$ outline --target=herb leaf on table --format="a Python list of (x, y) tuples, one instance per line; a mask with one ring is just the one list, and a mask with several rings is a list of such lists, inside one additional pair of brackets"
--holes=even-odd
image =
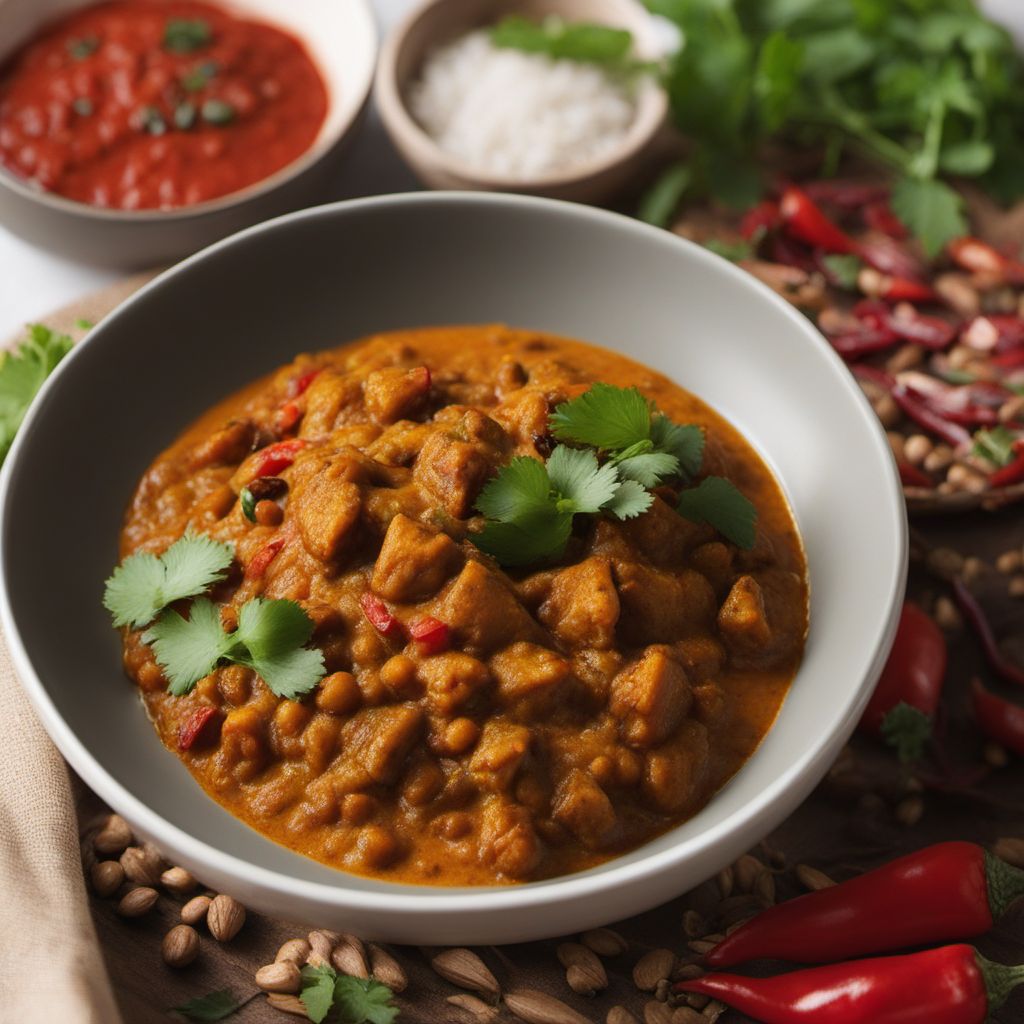
[(206, 995), (192, 999), (183, 1004), (172, 1008), (172, 1012), (180, 1015), (190, 1021), (210, 1024), (220, 1021), (236, 1012), (249, 1000), (240, 1000), (228, 989), (211, 992)]

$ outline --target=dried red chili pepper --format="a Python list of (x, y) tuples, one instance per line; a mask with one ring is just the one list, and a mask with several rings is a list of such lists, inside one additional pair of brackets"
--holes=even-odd
[(791, 236), (815, 248), (819, 248), (832, 253), (852, 254), (858, 251), (857, 243), (829, 219), (805, 191), (791, 185), (783, 192), (779, 208), (784, 227)]
[(322, 371), (321, 367), (309, 371), (295, 378), (289, 383), (288, 392), (288, 398), (294, 398), (301, 396), (309, 387), (315, 379)]
[(268, 543), (257, 552), (245, 568), (244, 575), (246, 579), (257, 579), (262, 578), (270, 564), (284, 546), (286, 538), (278, 537)]
[(851, 367), (851, 372), (859, 379), (872, 382), (890, 392), (896, 387), (896, 381), (894, 377), (885, 371), (873, 366), (861, 364)]
[(901, 310), (898, 316), (885, 302), (876, 299), (868, 299), (858, 302), (853, 308), (854, 315), (869, 325), (890, 330), (899, 338), (933, 350), (941, 350), (947, 348), (957, 335), (955, 327), (942, 319), (921, 314), (915, 311), (911, 314)]
[(951, 385), (935, 377), (916, 371), (906, 371), (897, 375), (897, 382), (926, 404), (937, 414), (952, 423), (971, 426), (991, 426), (999, 423), (999, 409), (1014, 394), (1001, 385), (990, 381), (977, 381), (962, 385)]
[(278, 409), (275, 418), (275, 425), (278, 430), (282, 432), (286, 432), (292, 429), (298, 422), (302, 414), (298, 405), (294, 402), (287, 402)]
[(1024, 968), (992, 963), (968, 945), (953, 945), (908, 955), (867, 959), (796, 971), (768, 978), (751, 978), (728, 974), (711, 974), (675, 984), (676, 991), (708, 995), (767, 1024), (967, 1024), (980, 1024), (1003, 1004), (1014, 987), (1024, 981)]
[[(945, 677), (948, 654), (945, 637), (933, 620), (916, 604), (907, 600), (903, 606), (894, 644), (870, 701), (859, 723), (859, 728), (874, 735), (880, 735), (884, 717), (900, 703), (908, 704), (932, 719), (937, 710)], [(959, 934), (944, 937), (961, 938), (966, 936)]]
[(771, 235), (768, 241), (768, 256), (770, 261), (811, 273), (818, 269), (818, 263), (813, 254), (790, 237), (777, 232)]
[(1024, 450), (1022, 450), (1021, 443), (1017, 442), (1014, 447), (1018, 453), (1010, 463), (994, 472), (989, 478), (990, 487), (997, 488), (1006, 487), (1024, 481)]
[(959, 341), (975, 351), (986, 352), (1005, 353), (1024, 347), (1024, 318), (1009, 314), (992, 314), (973, 318), (962, 328)]
[(215, 727), (223, 720), (223, 713), (218, 709), (211, 706), (205, 706), (197, 709), (180, 725), (178, 732), (178, 746), (180, 750), (186, 751), (197, 745), (204, 745), (212, 741)]
[(928, 944), (975, 937), (986, 933), (1017, 899), (1024, 895), (1024, 872), (1007, 864), (970, 842), (943, 842), (919, 850), (845, 882), (776, 905), (760, 913), (727, 936), (704, 957), (707, 964), (716, 969), (765, 958), (804, 963), (825, 963)]
[(391, 637), (403, 633), (403, 628), (398, 619), (393, 616), (385, 603), (375, 595), (367, 591), (362, 594), (359, 600), (360, 605), (367, 619), (380, 634), (387, 637)]
[(867, 203), (863, 209), (864, 220), (868, 227), (900, 240), (905, 239), (908, 233), (907, 228), (892, 210), (887, 198)]
[(894, 302), (906, 301), (911, 302), (937, 302), (937, 296), (931, 286), (911, 279), (887, 275), (882, 275), (879, 294), (886, 300)]
[(987, 690), (977, 678), (972, 681), (972, 707), (977, 724), (984, 734), (1018, 755), (1024, 757), (1024, 707), (1001, 698)]
[(911, 464), (904, 462), (898, 462), (897, 465), (902, 485), (907, 486), (934, 489), (936, 483), (926, 473)]
[(896, 334), (887, 328), (866, 325), (858, 329), (837, 334), (828, 335), (828, 339), (833, 348), (846, 360), (851, 362), (893, 347), (899, 340)]
[(917, 397), (904, 385), (897, 383), (891, 391), (892, 396), (904, 414), (924, 428), (930, 431), (954, 448), (971, 441), (971, 435), (964, 427), (950, 421), (934, 411), (923, 401)]
[(743, 215), (740, 225), (740, 231), (744, 239), (749, 241), (758, 237), (766, 232), (775, 230), (782, 224), (778, 204), (771, 200), (764, 200), (751, 208)]
[(1010, 662), (1003, 654), (996, 639), (994, 631), (982, 606), (963, 580), (958, 576), (951, 581), (955, 600), (960, 610), (980, 641), (986, 661), (993, 672), (1009, 682), (1024, 686), (1024, 668)]
[(308, 444), (304, 439), (296, 438), (278, 442), (269, 446), (262, 451), (255, 467), (254, 476), (276, 476), (283, 470), (292, 464), (296, 456)]
[(855, 180), (833, 179), (824, 179), (806, 183), (803, 187), (805, 193), (817, 202), (831, 203), (847, 209), (859, 209), (878, 202), (887, 202), (890, 192), (886, 185), (867, 183)]
[(964, 237), (950, 242), (946, 250), (955, 263), (970, 272), (997, 275), (1012, 283), (1021, 283), (1024, 279), (1024, 264), (1005, 256), (988, 243), (974, 237)]
[(409, 635), (416, 645), (418, 652), (423, 655), (427, 656), (445, 651), (450, 645), (450, 630), (447, 624), (431, 616), (423, 616), (409, 624)]
[(864, 262), (884, 274), (911, 280), (925, 280), (927, 269), (922, 263), (905, 245), (886, 234), (875, 233), (870, 236), (861, 239), (858, 244), (858, 253)]

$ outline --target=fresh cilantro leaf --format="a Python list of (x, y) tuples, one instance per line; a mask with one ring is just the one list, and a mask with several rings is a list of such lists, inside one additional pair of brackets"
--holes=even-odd
[(974, 435), (973, 454), (985, 459), (999, 467), (1007, 466), (1015, 457), (1015, 447), (1016, 437), (1004, 426), (1000, 425), (990, 430), (979, 430)]
[(863, 262), (858, 256), (851, 254), (825, 254), (823, 258), (824, 263), (840, 288), (852, 291), (857, 289), (859, 275), (864, 266)]
[(615, 466), (623, 479), (634, 481), (646, 488), (652, 488), (658, 486), (663, 478), (678, 475), (679, 463), (675, 456), (661, 452), (649, 451), (616, 461)]
[(175, 53), (189, 53), (199, 49), (210, 43), (212, 39), (212, 30), (208, 22), (203, 19), (171, 18), (166, 23), (163, 40), (163, 46), (165, 50)]
[(749, 259), (753, 254), (753, 246), (749, 241), (741, 240), (731, 242), (713, 238), (705, 240), (702, 244), (705, 248), (719, 256), (731, 262), (738, 262), (745, 259)]
[(963, 202), (960, 196), (947, 185), (939, 181), (902, 178), (893, 188), (891, 202), (893, 212), (919, 238), (930, 258), (936, 256), (949, 241), (968, 233), (968, 226), (963, 210)]
[(95, 326), (94, 322), (85, 318), (77, 318), (75, 321), (75, 327), (81, 330), (87, 331), (88, 330)]
[(178, 696), (188, 693), (198, 681), (211, 673), (222, 658), (228, 657), (235, 645), (234, 638), (225, 632), (216, 606), (208, 598), (200, 598), (192, 603), (187, 620), (175, 611), (167, 611), (143, 634), (143, 641), (152, 645), (157, 662), (161, 665), (169, 680), (168, 692)]
[(563, 552), (571, 534), (573, 516), (571, 512), (554, 513), (525, 517), (519, 522), (488, 521), (481, 532), (470, 535), (471, 542), (505, 566), (522, 566), (544, 561), (558, 556)]
[(680, 494), (677, 510), (683, 517), (699, 523), (706, 522), (739, 547), (748, 549), (753, 546), (755, 539), (756, 508), (730, 481), (720, 477), (708, 476), (696, 487), (685, 490)]
[(932, 734), (932, 725), (930, 719), (918, 709), (904, 702), (900, 702), (884, 716), (881, 727), (882, 735), (887, 744), (894, 748), (900, 761), (905, 764), (921, 760)]
[(731, 209), (741, 211), (748, 209), (764, 195), (764, 181), (762, 171), (756, 162), (728, 149), (706, 146), (699, 151), (698, 159), (701, 165), (711, 193), (714, 198)]
[(570, 448), (564, 445), (557, 445), (546, 463), (547, 472), (552, 486), (564, 502), (571, 502), (571, 511), (581, 513), (595, 513), (615, 495), (619, 482), (616, 467), (610, 464), (599, 466), (595, 454), (591, 451)]
[(209, 1024), (222, 1020), (233, 1014), (244, 1005), (247, 1000), (240, 1000), (228, 989), (213, 992), (191, 1000), (181, 1005), (172, 1008), (172, 1012), (179, 1014), (189, 1020)]
[(764, 40), (759, 52), (753, 80), (753, 93), (762, 129), (768, 133), (775, 133), (788, 119), (799, 83), (801, 70), (804, 60), (805, 45), (802, 41), (790, 39), (784, 31), (775, 31)]
[(651, 422), (651, 439), (656, 450), (666, 452), (675, 456), (679, 465), (679, 472), (686, 478), (692, 477), (699, 472), (703, 458), (705, 440), (703, 431), (695, 425), (680, 425), (675, 423), (661, 413), (655, 413)]
[(528, 456), (521, 456), (512, 459), (502, 471), (484, 487), (476, 502), (476, 507), (486, 518), (504, 522), (520, 515), (525, 516), (546, 511), (551, 503), (551, 483), (544, 465), (536, 459)]
[(223, 579), (234, 557), (234, 551), (231, 545), (218, 542), (203, 534), (186, 533), (159, 557), (143, 552), (129, 556), (114, 572), (105, 584), (104, 605), (113, 614), (115, 626), (127, 625), (138, 628), (152, 621), (161, 610), (176, 601), (202, 593), (214, 583)]
[(317, 966), (305, 965), (301, 971), (302, 986), (300, 997), (310, 1021), (314, 1024), (322, 1024), (334, 1003), (335, 983), (339, 975), (329, 966)]
[(568, 22), (552, 15), (539, 22), (520, 15), (508, 15), (490, 29), (490, 38), (493, 45), (500, 48), (508, 48), (545, 55), (555, 59), (564, 59), (626, 69), (629, 63), (628, 57), (633, 43), (631, 32), (604, 25), (581, 22)]
[(15, 350), (0, 354), (0, 465), (5, 458), (33, 399), (46, 379), (60, 361), (71, 349), (72, 341), (69, 336), (57, 333), (39, 323), (28, 326), (28, 335)]
[(638, 482), (634, 480), (625, 480), (618, 488), (612, 498), (604, 505), (602, 510), (621, 520), (633, 518), (647, 511), (653, 502), (653, 495), (649, 492)]
[(341, 1024), (392, 1024), (399, 1012), (392, 1002), (393, 994), (390, 988), (374, 979), (364, 979), (351, 976), (342, 975), (337, 978), (334, 988), (334, 1005), (338, 1008)]
[(557, 406), (550, 418), (551, 432), (560, 440), (583, 444), (610, 451), (622, 450), (651, 437), (651, 404), (636, 388), (623, 388), (598, 382), (577, 398)]
[(641, 199), (637, 216), (644, 222), (659, 227), (668, 226), (693, 180), (692, 169), (686, 163), (679, 163), (671, 166), (660, 175)]

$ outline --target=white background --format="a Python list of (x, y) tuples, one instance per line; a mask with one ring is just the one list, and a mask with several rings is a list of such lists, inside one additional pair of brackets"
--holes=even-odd
[[(26, 323), (121, 276), (118, 272), (94, 268), (68, 261), (23, 242), (0, 226), (0, 338), (6, 338)], [(417, 185), (391, 148), (373, 111), (352, 151), (343, 179), (338, 182), (334, 198), (407, 190)], [(1024, 0), (985, 0), (981, 5), (1016, 29), (1020, 41), (1024, 46)], [(415, 0), (372, 0), (382, 36)]]

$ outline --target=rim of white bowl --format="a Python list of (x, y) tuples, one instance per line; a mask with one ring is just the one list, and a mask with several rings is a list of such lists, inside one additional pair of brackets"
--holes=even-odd
[[(380, 41), (376, 22), (368, 0), (346, 0), (362, 21), (360, 29), (365, 35), (368, 58), (365, 71), (350, 101), (346, 98), (347, 113), (329, 133), (321, 130), (310, 146), (292, 161), (266, 177), (225, 195), (202, 202), (165, 210), (157, 209), (125, 210), (91, 205), (42, 189), (0, 164), (0, 185), (29, 200), (67, 214), (72, 214), (83, 218), (136, 224), (173, 222), (216, 213), (240, 205), (270, 192), (294, 179), (326, 157), (345, 136), (359, 117), (369, 97), (375, 79)], [(330, 104), (338, 102), (317, 61), (310, 55), (328, 90)], [(299, 38), (308, 49), (309, 40), (292, 28), (281, 23), (279, 27)], [(275, 25), (272, 20), (249, 12), (243, 7), (239, 11), (267, 24)]]
[(610, 229), (640, 235), (669, 249), (682, 246), (695, 258), (710, 263), (744, 288), (752, 288), (778, 307), (835, 366), (838, 381), (859, 408), (880, 460), (887, 465), (888, 489), (874, 498), (885, 503), (893, 524), (898, 555), (889, 570), (882, 633), (875, 638), (866, 678), (878, 678), (895, 635), (906, 576), (909, 546), (906, 510), (897, 469), (879, 421), (844, 363), (810, 322), (781, 297), (735, 265), (692, 242), (617, 213), (566, 201), (520, 195), (454, 191), (399, 193), (344, 201), (287, 214), (245, 229), (198, 252), (160, 274), (110, 314), (65, 357), (40, 391), (19, 431), (0, 475), (0, 620), (19, 679), (46, 730), (69, 763), (97, 794), (150, 835), (161, 838), (195, 863), (276, 893), (335, 908), (399, 912), (416, 917), (439, 912), (495, 911), (538, 907), (554, 900), (576, 900), (659, 874), (715, 845), (767, 813), (803, 772), (822, 756), (837, 734), (853, 728), (871, 694), (863, 679), (803, 753), (786, 771), (768, 782), (757, 798), (696, 836), (658, 852), (627, 861), (615, 858), (587, 871), (510, 886), (444, 889), (385, 882), (388, 890), (347, 888), (347, 872), (338, 871), (338, 883), (311, 881), (259, 866), (204, 842), (150, 809), (101, 766), (64, 720), (33, 667), (14, 620), (5, 563), (7, 509), (12, 475), (26, 436), (44, 403), (39, 400), (60, 376), (69, 372), (80, 350), (102, 338), (106, 324), (116, 322), (123, 312), (181, 272), (224, 248), (243, 244), (249, 238), (301, 220), (332, 216), (349, 209), (432, 204), (489, 205), (546, 208), (554, 215), (605, 224)]

